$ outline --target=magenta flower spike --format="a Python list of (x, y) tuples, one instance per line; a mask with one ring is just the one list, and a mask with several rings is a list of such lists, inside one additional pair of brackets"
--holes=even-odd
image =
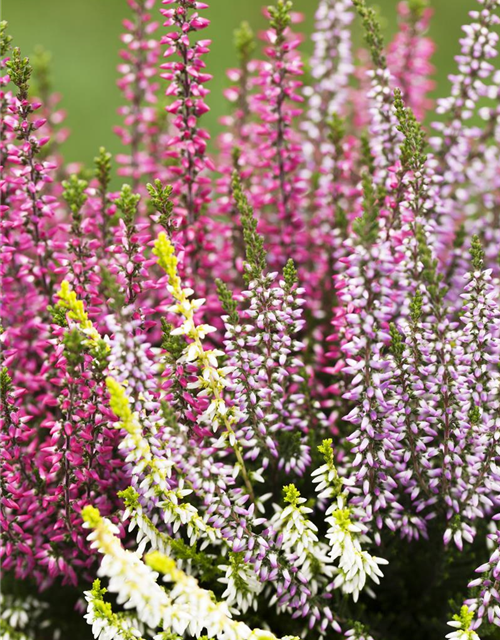
[(123, 126), (114, 128), (127, 152), (117, 155), (117, 161), (122, 165), (118, 172), (121, 175), (130, 177), (134, 190), (137, 190), (142, 178), (147, 177), (151, 179), (160, 176), (162, 171), (161, 162), (162, 158), (158, 156), (157, 149), (158, 143), (164, 133), (161, 129), (162, 120), (159, 112), (158, 101), (159, 83), (157, 79), (157, 70), (161, 47), (155, 35), (159, 25), (153, 18), (155, 0), (129, 0), (128, 4), (132, 12), (132, 19), (125, 20), (123, 24), (126, 32), (120, 37), (125, 48), (120, 51), (121, 62), (118, 69), (121, 76), (117, 83), (127, 104), (119, 108), (119, 113), (123, 118)]

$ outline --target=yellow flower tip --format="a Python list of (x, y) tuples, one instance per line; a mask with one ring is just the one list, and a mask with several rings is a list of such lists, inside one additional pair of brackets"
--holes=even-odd
[(157, 256), (160, 267), (164, 269), (168, 276), (170, 286), (174, 289), (174, 297), (178, 298), (182, 292), (180, 280), (177, 271), (177, 266), (178, 262), (173, 245), (166, 233), (161, 232), (155, 242), (153, 254)]
[(174, 560), (167, 556), (157, 551), (153, 551), (145, 556), (145, 561), (148, 566), (155, 571), (164, 575), (171, 574), (176, 570), (176, 566)]
[(131, 419), (132, 414), (128, 397), (122, 384), (114, 378), (109, 375), (106, 379), (106, 384), (110, 397), (110, 406), (114, 414), (123, 421), (125, 422)]
[(95, 579), (92, 586), (92, 591), (98, 596), (102, 596), (107, 592), (107, 588), (101, 588), (101, 580), (99, 579)]
[(107, 376), (105, 381), (106, 383), (107, 388), (110, 394), (117, 393), (119, 393), (121, 389), (123, 392), (123, 387), (121, 383), (111, 376)]
[(99, 510), (91, 505), (87, 505), (82, 509), (81, 513), (82, 519), (92, 528), (97, 528), (102, 521)]
[(60, 291), (56, 294), (59, 299), (57, 305), (66, 309), (69, 311), (69, 317), (80, 325), (82, 329), (91, 331), (92, 333), (91, 339), (96, 340), (99, 336), (98, 332), (94, 329), (92, 322), (89, 319), (82, 301), (77, 298), (75, 291), (72, 290), (69, 283), (66, 280), (61, 283)]
[(68, 281), (64, 280), (61, 284), (60, 290), (56, 295), (57, 298), (59, 298), (57, 305), (75, 313), (78, 307), (78, 301), (76, 297), (76, 293), (72, 290), (70, 285)]
[(176, 269), (177, 261), (173, 245), (165, 232), (161, 232), (155, 242), (153, 252), (157, 256), (160, 266), (168, 273), (172, 268)]
[(68, 281), (64, 280), (63, 282), (62, 280), (61, 286), (59, 292), (55, 295), (61, 300), (65, 300), (68, 298), (71, 291), (70, 286)]

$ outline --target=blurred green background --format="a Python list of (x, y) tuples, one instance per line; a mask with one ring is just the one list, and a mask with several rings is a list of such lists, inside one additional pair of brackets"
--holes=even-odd
[[(66, 124), (71, 130), (71, 135), (64, 148), (66, 160), (90, 163), (102, 144), (113, 152), (119, 151), (119, 143), (111, 128), (120, 121), (115, 112), (120, 103), (120, 94), (116, 86), (119, 40), (122, 19), (128, 15), (128, 7), (125, 0), (1, 0), (2, 19), (7, 20), (16, 45), (20, 46), (24, 55), (29, 55), (37, 44), (53, 53), (52, 65), (54, 86), (63, 96), (62, 105), (67, 112)], [(227, 84), (224, 69), (234, 64), (233, 31), (244, 19), (248, 20), (256, 32), (266, 25), (261, 13), (262, 6), (270, 3), (259, 0), (210, 0), (210, 9), (203, 13), (213, 21), (203, 36), (212, 39), (213, 43), (208, 62), (209, 71), (214, 75), (209, 98), (211, 112), (205, 116), (205, 124), (213, 136), (219, 131), (218, 119), (227, 107), (221, 91)], [(467, 19), (467, 11), (478, 6), (474, 0), (430, 0), (435, 13), (431, 33), (438, 46), (434, 61), (437, 67), (438, 95), (447, 93), (447, 76), (454, 68), (453, 56), (457, 53), (461, 26)], [(379, 0), (375, 3), (380, 10), (388, 39), (395, 31), (397, 0)], [(293, 8), (306, 14), (302, 28), (308, 35), (311, 31), (317, 0), (295, 0)], [(302, 48), (307, 55), (312, 48), (307, 38)]]

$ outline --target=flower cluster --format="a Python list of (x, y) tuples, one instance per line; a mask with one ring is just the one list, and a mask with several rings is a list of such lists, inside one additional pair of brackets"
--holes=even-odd
[[(155, 552), (147, 555), (144, 562), (134, 553), (124, 549), (116, 535), (118, 531), (110, 521), (101, 517), (97, 509), (87, 506), (82, 513), (86, 526), (93, 529), (88, 538), (104, 557), (98, 574), (109, 578), (109, 591), (117, 594), (117, 604), (124, 604), (126, 609), (135, 608), (140, 622), (150, 628), (160, 627), (166, 631), (181, 635), (188, 631), (191, 635), (199, 637), (204, 629), (209, 637), (230, 637), (236, 640), (257, 640), (264, 637), (275, 640), (275, 636), (258, 629), (252, 630), (244, 623), (233, 620), (229, 609), (225, 603), (214, 602), (211, 593), (198, 586), (197, 580), (181, 571), (168, 556)], [(85, 594), (89, 605), (86, 617), (93, 630), (95, 638), (111, 637), (138, 638), (138, 631), (111, 611), (111, 606), (102, 599), (107, 589), (101, 589), (98, 579), (91, 590)], [(160, 573), (164, 575), (165, 581), (173, 583), (173, 587), (168, 594), (157, 582)], [(160, 634), (156, 638), (166, 638), (167, 634)]]
[[(126, 0), (133, 16), (125, 22), (118, 83), (124, 99), (118, 133), (124, 148), (116, 158), (99, 148), (93, 171), (64, 164), (62, 115), (51, 86), (47, 55), (41, 52), (31, 61), (21, 55), (0, 23), (2, 325), (0, 519), (4, 602), (0, 625), (2, 639), (52, 640), (68, 636), (106, 640), (206, 638), (253, 640), (305, 638), (494, 640), (500, 626), (500, 236), (500, 73), (496, 68), (500, 0), (479, 0), (462, 37), (448, 97), (437, 99), (438, 122), (424, 125), (430, 116), (434, 45), (427, 35), (432, 13), (427, 0), (405, 0), (398, 5), (399, 30), (387, 48), (376, 11), (363, 0), (318, 0), (311, 60), (305, 66), (296, 26), (302, 21), (289, 0), (278, 0), (264, 11), (268, 23), (261, 51), (247, 22), (235, 33), (239, 67), (230, 71), (226, 95), (232, 107), (215, 153), (202, 122), (209, 100), (207, 3), (190, 0)], [(127, 184), (112, 192), (115, 162)], [(364, 30), (366, 46), (356, 49), (358, 27)]]
[(214, 167), (205, 150), (209, 133), (198, 126), (198, 119), (210, 109), (205, 101), (209, 90), (204, 86), (212, 77), (204, 71), (205, 65), (203, 58), (209, 51), (210, 40), (198, 39), (194, 44), (190, 40), (190, 33), (203, 30), (209, 25), (209, 21), (198, 14), (198, 10), (207, 9), (206, 3), (190, 0), (171, 0), (161, 4), (174, 6), (170, 8), (162, 8), (163, 26), (176, 28), (162, 37), (161, 44), (167, 46), (163, 57), (177, 56), (173, 61), (163, 63), (160, 68), (164, 70), (160, 77), (170, 81), (166, 96), (173, 96), (173, 101), (167, 106), (167, 112), (174, 116), (172, 123), (177, 133), (171, 137), (167, 145), (172, 156), (179, 158), (180, 162), (170, 170), (176, 177), (174, 184), (180, 199), (179, 207), (185, 222), (191, 225), (199, 217), (203, 205), (207, 202), (210, 191), (207, 185), (210, 181), (203, 174), (204, 169), (210, 169)]
[(121, 75), (118, 85), (127, 103), (118, 111), (124, 120), (124, 126), (116, 127), (115, 131), (120, 137), (125, 148), (129, 148), (129, 153), (120, 154), (116, 160), (123, 166), (119, 171), (119, 175), (130, 176), (133, 188), (138, 189), (142, 175), (156, 175), (158, 162), (159, 142), (162, 138), (162, 121), (157, 114), (158, 91), (157, 66), (160, 53), (160, 45), (154, 34), (158, 27), (158, 22), (151, 20), (151, 13), (155, 5), (155, 0), (128, 0), (134, 19), (124, 21), (125, 32), (122, 36), (122, 42), (126, 47), (120, 53), (123, 61), (118, 69)]

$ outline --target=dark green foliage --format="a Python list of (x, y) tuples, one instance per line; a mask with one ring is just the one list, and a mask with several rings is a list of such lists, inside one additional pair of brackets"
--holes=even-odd
[(10, 640), (25, 640), (26, 637), (25, 634), (12, 628), (10, 624), (4, 619), (0, 617), (0, 638), (7, 638)]
[(384, 42), (380, 23), (377, 18), (374, 9), (367, 7), (365, 0), (353, 0), (353, 4), (357, 11), (362, 21), (366, 43), (367, 43), (375, 67), (382, 69), (386, 68), (386, 58), (384, 52)]
[(408, 168), (415, 172), (422, 169), (426, 161), (425, 146), (426, 146), (425, 135), (422, 127), (415, 117), (411, 109), (407, 107), (405, 107), (400, 89), (395, 89), (394, 94), (394, 107), (399, 124), (398, 129), (404, 136), (404, 140), (401, 146), (401, 163), (404, 168)]
[(147, 183), (147, 189), (151, 199), (151, 203), (153, 207), (160, 215), (158, 221), (161, 226), (170, 234), (171, 232), (173, 204), (171, 198), (172, 190), (172, 186), (168, 185), (163, 187), (160, 180), (156, 179), (153, 184)]
[(64, 353), (66, 357), (68, 369), (71, 375), (77, 375), (77, 369), (84, 363), (85, 343), (85, 339), (81, 332), (75, 328), (66, 332), (63, 338), (64, 349)]
[(104, 243), (106, 243), (108, 232), (108, 227), (109, 217), (107, 213), (107, 210), (110, 204), (110, 200), (108, 194), (108, 190), (111, 179), (111, 154), (106, 151), (104, 147), (100, 147), (98, 156), (94, 158), (94, 174), (98, 182), (98, 193), (101, 203), (101, 214), (102, 218), (101, 227), (102, 238)]
[(92, 364), (95, 371), (95, 376), (101, 376), (108, 365), (108, 348), (107, 343), (101, 339), (89, 348), (89, 352), (93, 359)]
[(410, 316), (413, 323), (417, 324), (421, 318), (423, 301), (423, 297), (421, 292), (417, 290), (415, 294), (410, 303)]
[(353, 231), (359, 238), (360, 242), (368, 246), (375, 242), (378, 236), (379, 224), (378, 220), (380, 211), (379, 196), (375, 187), (372, 177), (369, 172), (365, 171), (362, 177), (363, 199), (363, 215), (354, 220), (353, 225)]
[(233, 147), (231, 154), (232, 156), (232, 162), (234, 169), (237, 169), (241, 155), (241, 148), (237, 146)]
[(430, 6), (429, 0), (408, 0), (408, 6), (412, 14), (413, 19), (415, 20), (420, 18), (425, 10)]
[(389, 328), (391, 339), (391, 343), (390, 348), (399, 366), (402, 361), (403, 351), (404, 353), (404, 347), (403, 338), (394, 323), (390, 323), (390, 328)]
[(285, 292), (288, 293), (298, 281), (298, 275), (293, 260), (289, 259), (286, 264), (283, 270), (283, 275), (285, 283)]
[(290, 24), (291, 20), (290, 13), (292, 6), (292, 2), (289, 0), (278, 0), (276, 4), (268, 7), (270, 18), (270, 27), (276, 32), (277, 38), (275, 46), (279, 47), (285, 40), (284, 32)]
[(99, 183), (100, 193), (107, 191), (111, 178), (111, 154), (107, 152), (104, 147), (100, 147), (98, 156), (94, 158), (95, 170), (95, 176)]
[(66, 311), (63, 307), (55, 305), (56, 306), (48, 306), (48, 312), (50, 313), (53, 323), (59, 326), (63, 327), (67, 327)]
[(418, 254), (423, 266), (421, 277), (426, 286), (436, 311), (440, 305), (447, 291), (447, 287), (443, 284), (443, 275), (438, 272), (438, 260), (433, 257), (433, 253), (431, 248), (428, 244), (427, 237), (421, 225), (417, 225), (416, 230), (416, 235), (418, 246)]
[(257, 231), (257, 220), (254, 216), (252, 208), (243, 192), (240, 177), (236, 170), (232, 177), (232, 186), (233, 194), (240, 217), (243, 233), (246, 255), (245, 272), (244, 276), (247, 283), (252, 280), (259, 278), (266, 266), (266, 255), (263, 238)]
[(480, 240), (478, 236), (474, 235), (472, 238), (470, 251), (472, 264), (473, 268), (477, 271), (483, 270), (484, 266), (484, 251)]
[(185, 542), (180, 538), (172, 538), (169, 543), (174, 557), (180, 560), (191, 560), (193, 564), (200, 572), (200, 584), (213, 585), (214, 581), (221, 575), (221, 571), (218, 567), (219, 562), (212, 557), (207, 556), (205, 553), (198, 551), (196, 545), (191, 546)]
[(112, 308), (117, 312), (121, 310), (125, 304), (125, 297), (113, 274), (105, 267), (101, 266), (100, 270), (101, 280), (101, 290), (104, 296)]
[[(281, 431), (275, 435), (281, 457), (286, 460), (299, 456), (301, 452), (301, 447), (303, 443), (303, 439), (300, 432), (286, 431)], [(287, 479), (285, 475), (283, 479)], [(272, 488), (276, 490), (276, 487)]]
[[(367, 619), (378, 621), (370, 626), (372, 632), (376, 629), (384, 640), (439, 640), (452, 630), (442, 620), (450, 620), (468, 595), (467, 584), (484, 555), (483, 542), (478, 538), (468, 549), (468, 554), (463, 554), (454, 546), (443, 547), (442, 542), (443, 531), (436, 522), (429, 530), (429, 540), (402, 541), (397, 534), (386, 537), (384, 544), (384, 555), (389, 561), (385, 573), (382, 589), (378, 590), (376, 602), (364, 597), (362, 607), (369, 612)], [(480, 640), (499, 640), (498, 628), (494, 631), (481, 626)], [(363, 620), (365, 616), (359, 616), (355, 610), (356, 618)]]
[(12, 387), (12, 381), (7, 368), (3, 367), (0, 372), (0, 396), (2, 403), (5, 403), (8, 395)]
[(120, 197), (116, 200), (116, 204), (122, 215), (123, 220), (129, 234), (134, 230), (134, 224), (136, 216), (138, 204), (140, 200), (140, 195), (134, 193), (130, 185), (124, 184), (120, 192)]
[[(111, 603), (105, 601), (103, 596), (107, 593), (107, 589), (101, 587), (100, 579), (94, 581), (91, 592), (93, 599), (94, 610), (96, 619), (100, 619), (104, 620), (107, 626), (114, 627), (120, 627), (121, 623), (125, 621), (128, 617), (126, 612), (113, 613)], [(136, 640), (137, 637), (135, 633), (125, 627), (120, 629), (120, 638), (123, 640)]]
[(234, 43), (237, 51), (241, 66), (245, 66), (250, 59), (252, 54), (256, 47), (255, 42), (254, 34), (248, 22), (243, 21), (238, 29), (235, 30), (234, 35)]
[(19, 47), (15, 47), (12, 51), (11, 58), (6, 64), (10, 79), (18, 89), (18, 99), (22, 101), (28, 98), (29, 83), (32, 72), (32, 68), (27, 57), (22, 57)]
[[(332, 177), (334, 183), (338, 183), (341, 179), (341, 172), (338, 161), (342, 157), (344, 152), (343, 147), (343, 143), (346, 132), (346, 124), (345, 120), (336, 114), (333, 114), (328, 122), (326, 122), (328, 140), (334, 146), (334, 158), (335, 160)], [(340, 203), (340, 197), (338, 193), (334, 193), (332, 196), (335, 212), (335, 222), (337, 227), (345, 233), (348, 226), (348, 219), (346, 213)], [(319, 173), (314, 176), (315, 188), (318, 188), (319, 177)]]
[(179, 427), (175, 411), (171, 405), (167, 401), (163, 400), (160, 403), (162, 416), (166, 426), (170, 427), (175, 431), (177, 431)]
[(11, 47), (12, 37), (6, 33), (8, 23), (5, 21), (0, 21), (0, 57), (5, 57), (9, 52)]
[(174, 364), (181, 356), (187, 343), (182, 336), (172, 335), (171, 332), (175, 328), (163, 318), (161, 319), (162, 326), (162, 347), (166, 352), (168, 363)]
[[(335, 470), (334, 477), (332, 481), (332, 491), (333, 489), (332, 499), (339, 495), (343, 489), (343, 485), (342, 480), (336, 471), (335, 464), (333, 443), (333, 439), (329, 438), (324, 440), (317, 448), (318, 453), (322, 456), (323, 460), (330, 468)], [(322, 463), (318, 461), (318, 465)]]
[(223, 309), (229, 317), (231, 324), (236, 325), (239, 323), (239, 316), (237, 310), (237, 304), (233, 297), (232, 291), (228, 287), (222, 280), (218, 279), (216, 281), (217, 293)]
[(88, 186), (88, 182), (79, 178), (76, 174), (72, 174), (69, 179), (62, 182), (63, 190), (63, 197), (71, 211), (74, 223), (79, 226), (82, 221), (81, 210), (88, 198), (87, 194), (85, 192)]
[[(168, 631), (164, 632), (162, 632), (156, 636), (156, 640), (182, 640), (184, 639), (180, 636), (172, 632)], [(202, 637), (200, 636), (199, 640), (203, 640), (203, 638), (209, 639), (205, 636)]]
[(333, 114), (328, 122), (326, 123), (328, 128), (328, 138), (330, 142), (334, 145), (337, 156), (342, 153), (342, 149), (341, 144), (345, 136), (346, 132), (345, 120), (336, 114)]
[(367, 133), (363, 132), (360, 139), (361, 145), (361, 155), (363, 166), (366, 168), (370, 175), (373, 175), (375, 171), (375, 165), (374, 161), (375, 159), (371, 151), (369, 140)]
[(121, 214), (121, 218), (125, 224), (127, 241), (126, 246), (126, 253), (129, 261), (133, 263), (133, 269), (127, 272), (126, 276), (128, 281), (126, 302), (129, 303), (135, 300), (137, 293), (134, 289), (134, 280), (140, 270), (140, 263), (134, 262), (134, 258), (138, 252), (139, 246), (134, 236), (136, 230), (135, 225), (135, 221), (141, 196), (133, 192), (132, 188), (128, 184), (124, 184), (121, 189), (120, 196), (116, 201), (117, 207)]
[(480, 407), (476, 406), (471, 407), (471, 408), (468, 413), (468, 417), (471, 424), (471, 425), (475, 425), (479, 423), (481, 418), (481, 412)]
[[(201, 581), (205, 581), (209, 583), (218, 577), (221, 573), (216, 563), (204, 553), (197, 551), (196, 545), (192, 546), (188, 544), (181, 538), (175, 538), (165, 533), (161, 533), (163, 540), (170, 548), (174, 557), (179, 560), (191, 560), (196, 567), (201, 569)], [(118, 492), (118, 496), (123, 500), (125, 508), (129, 508), (133, 510), (140, 505), (139, 499), (139, 495), (135, 489), (131, 486), (126, 489)], [(142, 518), (154, 528), (152, 521), (143, 513)]]
[(466, 235), (465, 225), (461, 224), (459, 228), (456, 232), (453, 245), (455, 249), (457, 249), (463, 247), (464, 243), (465, 243)]

